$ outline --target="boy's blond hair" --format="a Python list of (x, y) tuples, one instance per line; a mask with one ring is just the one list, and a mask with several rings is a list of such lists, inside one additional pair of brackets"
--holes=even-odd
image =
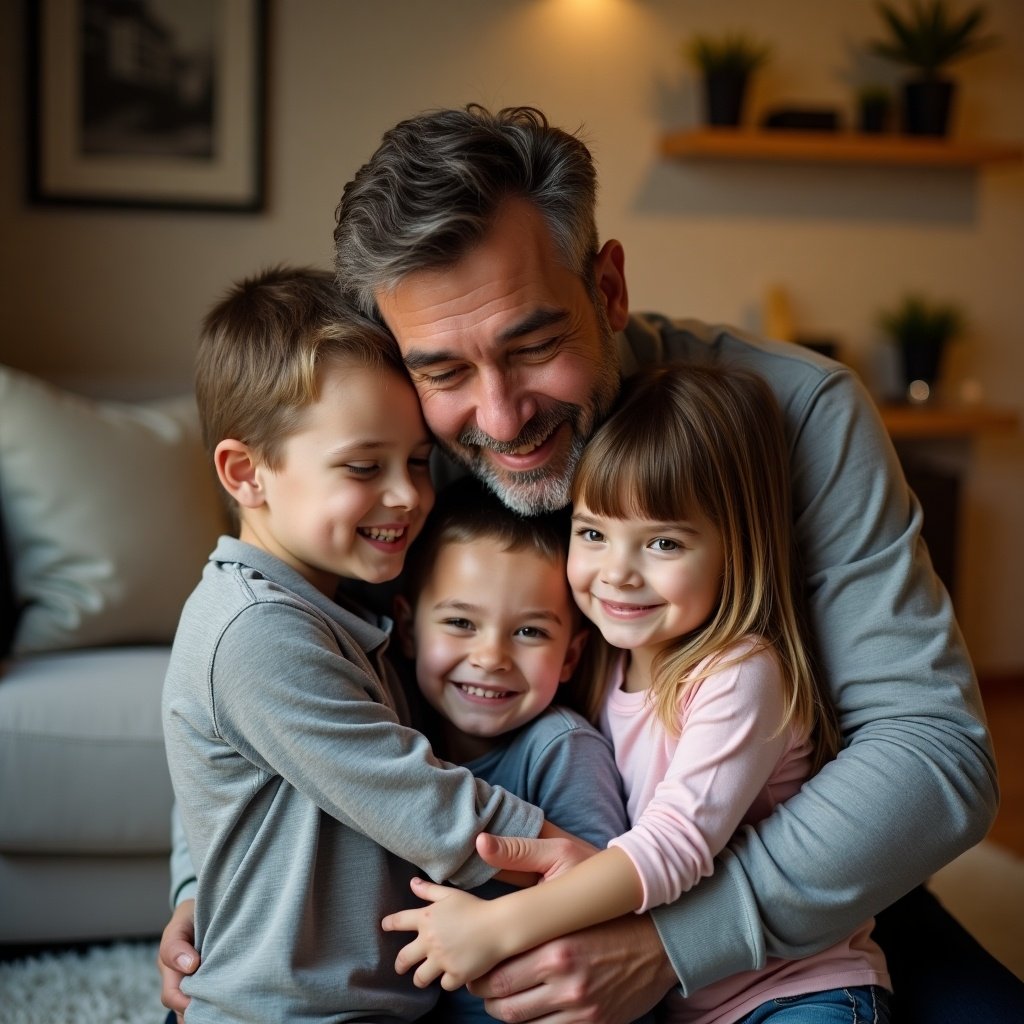
[(337, 359), (406, 375), (396, 344), (387, 332), (342, 302), (334, 274), (314, 268), (277, 266), (234, 285), (208, 313), (202, 326), (196, 364), (195, 389), (204, 443), (211, 456), (221, 440), (232, 438), (248, 445), (257, 459), (272, 469), (280, 468), (283, 443), (296, 430), (302, 410), (317, 400), (320, 370), (327, 361)]

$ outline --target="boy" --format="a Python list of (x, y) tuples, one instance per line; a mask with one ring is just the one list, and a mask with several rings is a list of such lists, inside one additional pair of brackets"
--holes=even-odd
[(400, 689), (383, 659), (388, 628), (333, 600), (342, 577), (377, 583), (395, 578), (434, 498), (427, 466), (431, 445), (415, 395), (386, 335), (337, 305), (331, 274), (279, 268), (236, 286), (203, 322), (195, 386), (205, 442), (239, 522), (239, 536), (221, 538), (182, 614), (165, 683), (163, 717), (170, 772), (198, 879), (194, 923), (203, 965), (182, 987), (191, 996), (187, 1021), (410, 1021), (428, 1012), (436, 997), (396, 978), (392, 964), (401, 942), (380, 930), (381, 917), (408, 904), (413, 866), (463, 887), (476, 887), (494, 874), (473, 851), (479, 831), (535, 836), (544, 821), (539, 810), (436, 759), (424, 737), (411, 729)]
[[(415, 678), (432, 716), (426, 728), (440, 754), (469, 768), (478, 777), (506, 789), (542, 808), (547, 818), (599, 848), (628, 828), (619, 776), (609, 742), (576, 713), (552, 704), (560, 685), (570, 679), (585, 653), (593, 655), (602, 641), (595, 632), (587, 649), (588, 628), (572, 600), (566, 576), (570, 523), (567, 513), (522, 518), (471, 477), (446, 486), (408, 558), (405, 593), (396, 599), (396, 621), (404, 654), (415, 660)], [(442, 994), (434, 1017), (449, 1024), (493, 1022), (480, 1000), (464, 989)], [(475, 894), (491, 898), (510, 890), (501, 882), (490, 882)], [(576, 674), (585, 693), (591, 675), (586, 668)]]

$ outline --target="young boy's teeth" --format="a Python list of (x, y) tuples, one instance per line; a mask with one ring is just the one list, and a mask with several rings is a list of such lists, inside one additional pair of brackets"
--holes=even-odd
[(372, 539), (385, 542), (393, 542), (403, 536), (405, 532), (405, 528), (395, 529), (386, 529), (371, 527), (363, 528), (361, 532)]
[(508, 696), (508, 692), (491, 690), (466, 684), (459, 684), (460, 688), (467, 694), (473, 696), (488, 699), (496, 699)]

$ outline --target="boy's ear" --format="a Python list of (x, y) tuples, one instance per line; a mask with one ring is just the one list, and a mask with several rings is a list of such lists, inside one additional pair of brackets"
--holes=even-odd
[(244, 508), (255, 508), (265, 504), (265, 494), (259, 478), (258, 465), (249, 446), (235, 439), (224, 439), (216, 446), (214, 454), (214, 463), (218, 478), (230, 497)]
[(402, 595), (395, 595), (393, 608), (397, 635), (401, 651), (409, 659), (415, 659), (415, 642), (413, 624), (413, 614), (411, 606), (407, 599)]
[(573, 635), (567, 650), (559, 679), (560, 684), (570, 679), (578, 666), (590, 634), (586, 629), (582, 629)]

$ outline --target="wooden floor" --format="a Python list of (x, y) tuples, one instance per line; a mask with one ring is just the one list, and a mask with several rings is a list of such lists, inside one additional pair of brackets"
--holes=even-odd
[(982, 683), (982, 693), (995, 748), (999, 773), (1001, 796), (1000, 810), (988, 838), (1024, 857), (1024, 679)]

